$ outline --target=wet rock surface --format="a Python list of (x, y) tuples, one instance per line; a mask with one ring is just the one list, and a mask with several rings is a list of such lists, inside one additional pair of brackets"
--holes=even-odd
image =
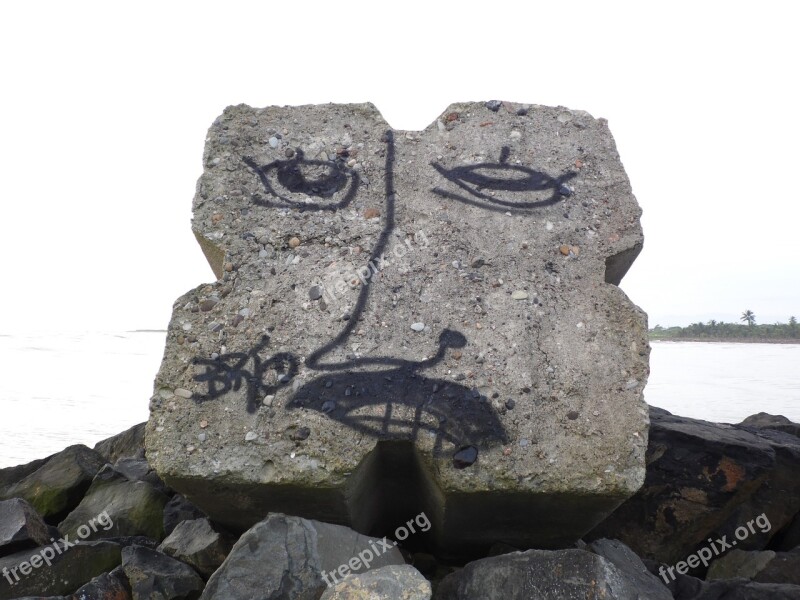
[(52, 456), (23, 478), (8, 485), (0, 491), (0, 499), (22, 498), (28, 501), (47, 522), (55, 521), (64, 516), (76, 506), (96, 475), (105, 463), (101, 455), (83, 445), (72, 446), (57, 454)]
[(743, 420), (739, 425), (761, 429), (772, 429), (789, 433), (796, 436), (800, 436), (800, 424), (791, 422), (787, 417), (780, 415), (773, 415), (763, 412), (750, 416)]
[(190, 565), (206, 579), (212, 575), (224, 561), (230, 549), (230, 545), (224, 537), (214, 530), (209, 520), (204, 518), (180, 522), (159, 547), (159, 551)]
[(77, 537), (80, 531), (87, 531), (81, 538), (86, 539), (96, 539), (123, 536), (143, 536), (156, 539), (163, 538), (163, 509), (168, 500), (167, 496), (146, 482), (129, 480), (123, 475), (107, 465), (97, 475), (79, 505), (58, 526), (60, 531)]
[(122, 567), (118, 567), (109, 573), (105, 573), (98, 576), (69, 596), (64, 600), (132, 600), (132, 592), (129, 583)]
[(130, 546), (122, 550), (122, 567), (131, 586), (133, 600), (194, 600), (200, 597), (204, 585), (203, 581), (191, 567), (179, 561), (151, 549), (139, 546)]
[(325, 590), (320, 599), (321, 600), (430, 600), (431, 596), (431, 585), (417, 570), (410, 566), (388, 566), (373, 570), (363, 574), (354, 575)]
[(433, 598), (437, 600), (539, 600), (578, 598), (592, 600), (611, 598), (622, 600), (638, 600), (642, 598), (664, 598), (666, 589), (656, 580), (649, 581), (644, 588), (641, 580), (633, 581), (610, 561), (598, 555), (582, 550), (561, 550), (557, 551), (529, 550), (476, 561), (467, 565), (464, 569), (445, 578)]
[[(257, 524), (241, 536), (222, 565), (209, 580), (202, 597), (205, 600), (250, 600), (254, 589), (258, 589), (263, 596), (283, 600), (316, 600), (328, 584), (334, 585), (349, 574), (385, 566), (406, 564), (400, 553), (394, 546), (384, 549), (379, 540), (361, 535), (345, 527), (276, 514)], [(362, 560), (360, 569), (350, 563), (367, 550), (375, 556), (367, 565)]]
[(46, 544), (50, 538), (50, 533), (47, 525), (31, 505), (25, 500), (18, 498), (0, 501), (0, 556), (12, 553), (23, 548)]
[(165, 505), (163, 515), (163, 523), (165, 535), (170, 535), (177, 526), (183, 521), (206, 518), (206, 515), (180, 494), (174, 494)]
[(629, 548), (618, 540), (600, 539), (589, 545), (586, 549), (611, 562), (628, 580), (631, 584), (637, 586), (640, 596), (649, 600), (668, 600), (672, 597), (669, 591), (656, 576), (650, 573), (639, 557)]
[(94, 450), (100, 454), (109, 464), (114, 464), (121, 459), (142, 459), (145, 457), (144, 452), (144, 436), (146, 423), (140, 423), (121, 433), (101, 441), (94, 446)]
[(746, 551), (734, 549), (713, 562), (710, 566), (706, 576), (706, 580), (727, 579), (734, 579), (738, 577), (742, 577), (752, 579), (771, 561), (775, 558), (776, 553), (770, 550), (764, 551)]
[[(29, 596), (56, 596), (70, 593), (89, 582), (95, 577), (111, 571), (121, 563), (121, 553), (119, 545), (101, 540), (100, 542), (82, 542), (59, 553), (49, 546), (23, 551), (1, 558), (0, 563), (0, 599), (4, 600)], [(44, 560), (43, 556), (48, 556), (49, 564)], [(52, 552), (44, 552), (48, 547)]]
[[(759, 550), (765, 548), (778, 531), (789, 526), (800, 510), (800, 438), (775, 430), (713, 423), (671, 415), (662, 409), (651, 408), (651, 420), (647, 476), (642, 489), (589, 534), (589, 538), (616, 537), (627, 544), (640, 556), (674, 564), (704, 547), (715, 548), (718, 554), (727, 549)], [(703, 569), (692, 569), (691, 574), (703, 574)]]
[[(147, 431), (148, 458), (165, 482), (222, 524), (244, 530), (272, 510), (351, 525), (361, 532), (381, 533), (404, 512), (426, 510), (435, 520), (435, 545), (455, 551), (488, 547), (497, 537), (522, 545), (557, 546), (573, 542), (637, 489), (643, 478), (648, 415), (641, 395), (649, 371), (645, 317), (616, 286), (642, 246), (640, 214), (605, 121), (580, 111), (525, 105), (453, 104), (424, 132), (392, 131), (372, 104), (257, 108), (230, 106), (210, 129), (194, 204), (193, 230), (218, 280), (188, 292), (175, 303), (164, 359), (156, 381)], [(381, 462), (389, 460), (406, 475), (390, 496), (379, 491)]]

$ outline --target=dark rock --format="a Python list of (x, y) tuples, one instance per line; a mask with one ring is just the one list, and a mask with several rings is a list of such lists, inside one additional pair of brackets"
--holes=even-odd
[[(346, 527), (272, 513), (241, 536), (222, 565), (211, 577), (202, 596), (203, 600), (253, 600), (253, 589), (258, 589), (261, 597), (277, 600), (317, 600), (328, 583), (334, 585), (349, 573), (363, 572), (364, 561), (369, 562), (369, 568), (376, 569), (384, 566), (405, 564), (399, 550), (389, 541), (389, 549), (384, 548), (380, 540), (362, 535)], [(373, 555), (374, 560), (369, 560), (366, 551)], [(354, 559), (362, 562), (349, 566)]]
[(146, 423), (140, 423), (121, 433), (101, 441), (95, 445), (94, 450), (104, 457), (107, 463), (113, 464), (122, 458), (141, 459), (145, 459), (144, 448)]
[(675, 580), (667, 575), (666, 580), (668, 583), (666, 584), (673, 596), (674, 600), (691, 600), (696, 598), (702, 591), (707, 584), (703, 580), (687, 575), (676, 574)]
[(739, 425), (753, 427), (761, 429), (772, 429), (785, 432), (796, 436), (800, 436), (800, 424), (791, 422), (787, 417), (780, 415), (773, 415), (763, 412), (761, 412), (750, 416), (743, 420)]
[(777, 551), (790, 551), (800, 546), (800, 514), (794, 516), (792, 522), (778, 532), (773, 539), (769, 548)]
[(169, 498), (146, 482), (140, 481), (130, 481), (107, 465), (95, 478), (81, 503), (58, 525), (61, 532), (87, 539), (96, 539), (123, 536), (143, 536), (159, 540), (163, 538), (163, 509)]
[(800, 586), (783, 584), (767, 584), (751, 582), (743, 579), (721, 580), (703, 584), (698, 594), (694, 596), (675, 596), (676, 600), (797, 600), (800, 596)]
[(712, 562), (706, 575), (706, 580), (729, 579), (743, 578), (752, 579), (771, 561), (775, 558), (776, 553), (772, 551), (748, 551), (733, 549)]
[(17, 497), (27, 500), (45, 520), (56, 522), (78, 504), (95, 476), (105, 464), (104, 458), (96, 452), (83, 445), (74, 445), (51, 457), (37, 469), (16, 483), (0, 491), (0, 500)]
[[(675, 600), (770, 600), (774, 598), (778, 600), (787, 600), (800, 598), (800, 587), (795, 585), (754, 583), (744, 577), (706, 582), (691, 576), (677, 574), (676, 579), (670, 581), (668, 586)], [(657, 570), (657, 566), (652, 570)]]
[(436, 558), (432, 555), (424, 552), (417, 552), (412, 555), (411, 560), (411, 565), (425, 576), (431, 575), (436, 572), (438, 565)]
[(51, 538), (47, 525), (40, 516), (28, 502), (22, 499), (15, 498), (10, 500), (0, 501), (0, 556), (10, 554), (24, 548), (47, 544)]
[(478, 450), (473, 446), (468, 446), (461, 449), (454, 454), (453, 459), (453, 464), (455, 468), (462, 469), (471, 466), (477, 460), (478, 454)]
[(520, 548), (507, 544), (503, 542), (495, 542), (490, 548), (487, 556), (498, 556), (515, 552), (521, 552)]
[(183, 521), (204, 518), (206, 515), (192, 503), (180, 494), (177, 494), (168, 501), (164, 508), (163, 526), (166, 535), (170, 535), (177, 525)]
[(754, 582), (765, 583), (774, 583), (791, 584), (800, 586), (800, 553), (783, 553), (777, 553), (772, 560), (768, 561), (762, 569), (752, 578)]
[(26, 464), (0, 469), (0, 495), (7, 488), (17, 483), (43, 466), (53, 455), (46, 458), (36, 460)]
[[(192, 600), (200, 597), (204, 583), (197, 573), (189, 566), (181, 562), (154, 550), (138, 546), (130, 546), (122, 550), (122, 567), (127, 577), (131, 587), (133, 600)], [(251, 591), (251, 597), (260, 594), (255, 587)]]
[(498, 100), (490, 100), (485, 103), (486, 108), (493, 112), (497, 112), (500, 108), (502, 106), (502, 102)]
[(628, 575), (609, 560), (593, 553), (575, 549), (554, 551), (532, 550), (483, 559), (467, 564), (463, 569), (444, 578), (438, 588), (435, 596), (435, 600), (542, 600), (579, 598), (583, 600), (633, 600), (669, 597), (663, 595), (664, 586), (655, 580), (647, 584), (641, 576), (632, 581)]
[(114, 465), (114, 469), (131, 481), (143, 481), (151, 485), (166, 495), (170, 495), (171, 492), (157, 474), (143, 458), (120, 458)]
[(113, 537), (102, 538), (103, 540), (115, 543), (122, 548), (134, 545), (143, 546), (154, 550), (158, 548), (160, 541), (144, 536), (111, 536)]
[(674, 416), (652, 407), (645, 484), (636, 495), (624, 503), (584, 539), (616, 536), (639, 555), (672, 565), (708, 545), (708, 539), (716, 540), (724, 536), (728, 544), (735, 541), (737, 549), (763, 549), (777, 530), (787, 525), (800, 509), (800, 438), (778, 431), (720, 424)]
[(182, 521), (162, 543), (157, 550), (161, 552), (188, 564), (193, 567), (206, 579), (214, 573), (224, 561), (231, 547), (229, 543), (217, 532), (212, 527), (208, 519), (202, 518), (197, 520)]
[(90, 582), (82, 587), (73, 594), (69, 596), (68, 600), (132, 600), (132, 592), (126, 575), (122, 567), (118, 567), (109, 573), (102, 574), (95, 578)]
[(59, 552), (51, 545), (23, 551), (0, 559), (0, 600), (36, 595), (53, 596), (71, 593), (94, 578), (113, 569), (121, 563), (120, 546), (109, 542), (83, 542), (64, 548), (65, 543), (72, 544), (75, 540), (71, 538), (62, 543), (58, 544)]
[(431, 600), (431, 584), (413, 567), (409, 565), (391, 565), (348, 577), (344, 580), (326, 590), (319, 600), (353, 600), (359, 598), (367, 598), (371, 600)]
[(639, 589), (642, 597), (651, 600), (672, 600), (672, 595), (664, 582), (654, 575), (650, 573), (639, 557), (629, 548), (618, 540), (601, 539), (594, 542), (587, 547), (588, 550), (610, 561), (626, 576), (629, 581)]

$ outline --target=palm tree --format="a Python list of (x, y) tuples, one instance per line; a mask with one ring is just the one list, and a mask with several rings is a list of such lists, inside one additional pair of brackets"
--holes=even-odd
[(742, 315), (743, 316), (739, 319), (744, 322), (747, 322), (748, 326), (754, 326), (756, 318), (754, 313), (750, 310), (746, 310)]

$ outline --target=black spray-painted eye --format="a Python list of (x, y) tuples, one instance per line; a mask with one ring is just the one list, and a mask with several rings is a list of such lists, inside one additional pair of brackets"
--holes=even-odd
[(510, 152), (509, 147), (503, 147), (498, 163), (487, 162), (447, 169), (436, 162), (431, 164), (445, 179), (458, 187), (449, 189), (435, 187), (432, 191), (438, 195), (478, 207), (501, 212), (530, 209), (552, 205), (572, 193), (566, 182), (575, 177), (577, 173), (569, 172), (556, 178), (522, 165), (507, 163)]
[(307, 160), (302, 150), (298, 150), (291, 159), (274, 161), (259, 167), (251, 157), (243, 157), (243, 162), (257, 174), (269, 197), (263, 198), (259, 195), (254, 195), (253, 200), (258, 205), (276, 208), (296, 208), (302, 210), (326, 210), (335, 211), (348, 205), (355, 196), (359, 183), (358, 174), (344, 166), (342, 161)]

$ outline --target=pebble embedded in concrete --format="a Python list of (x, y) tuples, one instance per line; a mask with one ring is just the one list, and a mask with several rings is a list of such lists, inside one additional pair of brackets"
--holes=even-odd
[(502, 102), (498, 100), (490, 100), (485, 103), (486, 108), (493, 112), (498, 112), (501, 106), (502, 106)]
[(453, 455), (453, 466), (458, 469), (462, 469), (471, 466), (477, 460), (478, 454), (478, 450), (473, 446), (468, 446), (461, 449)]

